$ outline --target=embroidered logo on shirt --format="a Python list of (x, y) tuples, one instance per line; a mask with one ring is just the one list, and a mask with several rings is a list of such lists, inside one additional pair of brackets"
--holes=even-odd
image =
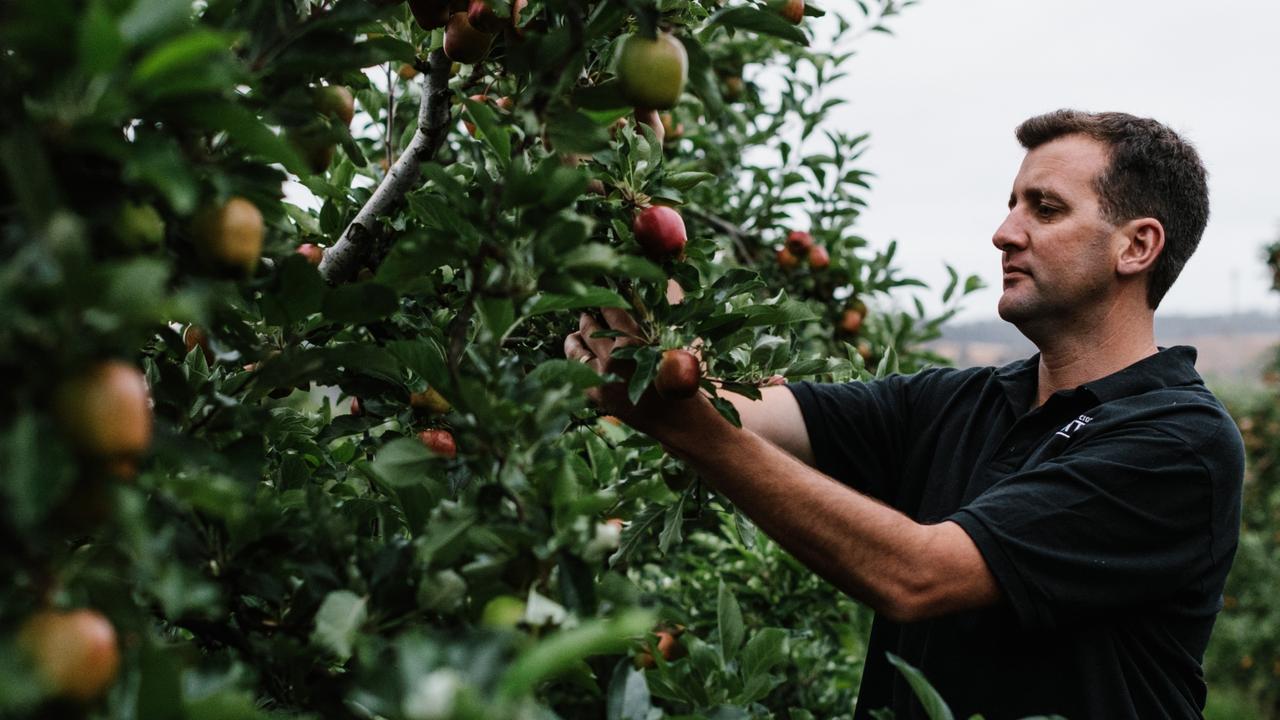
[(1080, 415), (1078, 418), (1070, 422), (1059, 431), (1055, 433), (1055, 435), (1070, 439), (1072, 433), (1076, 432), (1094, 419), (1085, 415)]

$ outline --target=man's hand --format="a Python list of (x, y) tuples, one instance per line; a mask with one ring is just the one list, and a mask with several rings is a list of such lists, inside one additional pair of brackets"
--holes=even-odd
[[(701, 422), (726, 422), (701, 394), (687, 400), (670, 400), (661, 398), (652, 387), (647, 389), (635, 405), (628, 399), (627, 384), (634, 370), (633, 361), (614, 358), (613, 353), (620, 348), (641, 344), (641, 330), (633, 318), (620, 308), (603, 308), (602, 312), (606, 327), (584, 312), (580, 317), (578, 331), (567, 336), (564, 342), (565, 358), (584, 362), (599, 374), (613, 373), (623, 379), (588, 391), (588, 398), (604, 412), (617, 417), (627, 424), (678, 451), (682, 439), (697, 431)], [(615, 336), (596, 336), (604, 331), (615, 331), (622, 334)]]

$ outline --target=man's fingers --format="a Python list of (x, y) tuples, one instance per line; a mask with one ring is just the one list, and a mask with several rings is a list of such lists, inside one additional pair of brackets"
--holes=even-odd
[(593, 337), (594, 334), (604, 329), (588, 314), (583, 313), (580, 317), (579, 334), (591, 352), (597, 356), (607, 358), (614, 345), (614, 337)]
[(575, 332), (566, 337), (564, 343), (564, 352), (566, 359), (587, 362), (594, 358), (594, 354), (584, 341), (581, 333)]
[(612, 329), (626, 333), (627, 337), (618, 338), (618, 345), (633, 345), (637, 343), (640, 332), (640, 328), (631, 315), (621, 308), (602, 308), (602, 313), (605, 320)]

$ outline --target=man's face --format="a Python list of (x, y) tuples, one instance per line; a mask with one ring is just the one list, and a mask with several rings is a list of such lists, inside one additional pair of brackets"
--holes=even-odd
[(1104, 144), (1083, 135), (1068, 135), (1037, 147), (1026, 154), (1014, 183), (1009, 202), (1009, 214), (993, 236), (993, 244), (1002, 251), (1003, 292), (998, 305), (1000, 317), (1018, 326), (1040, 324), (1049, 328), (1078, 317), (1107, 298), (1116, 278), (1113, 254), (1115, 228), (1101, 217), (1099, 199), (1092, 184), (1109, 162)]

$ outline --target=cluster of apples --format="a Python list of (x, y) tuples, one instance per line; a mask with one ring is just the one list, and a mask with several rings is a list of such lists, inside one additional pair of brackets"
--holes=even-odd
[(827, 268), (830, 263), (830, 256), (825, 246), (816, 244), (813, 238), (809, 233), (801, 231), (790, 231), (783, 246), (776, 255), (778, 265), (785, 270), (794, 270), (806, 261), (812, 270), (821, 270)]
[[(409, 404), (415, 413), (430, 418), (444, 415), (452, 410), (451, 404), (434, 388), (429, 388), (409, 394)], [(457, 445), (453, 434), (447, 429), (432, 426), (417, 433), (417, 439), (428, 449), (436, 454), (449, 459), (455, 458), (457, 454)], [(350, 405), (351, 416), (362, 417), (366, 412), (359, 397), (352, 397)]]
[(474, 64), (480, 62), (487, 56), (495, 35), (507, 29), (518, 33), (520, 14), (527, 4), (527, 0), (515, 0), (510, 4), (510, 17), (499, 17), (488, 0), (409, 0), (409, 5), (416, 21), (425, 30), (445, 29), (443, 49), (448, 58), (459, 63)]

